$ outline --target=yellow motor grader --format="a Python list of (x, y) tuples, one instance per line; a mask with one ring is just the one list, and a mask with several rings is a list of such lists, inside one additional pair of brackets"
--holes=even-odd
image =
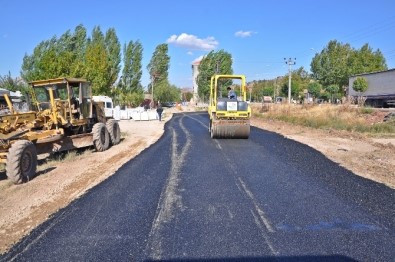
[(74, 78), (58, 78), (53, 79), (34, 81), (29, 83), (34, 110), (27, 112), (18, 112), (14, 109), (8, 94), (3, 94), (9, 112), (0, 114), (0, 163), (6, 164), (6, 175), (16, 184), (22, 183), (31, 179), (36, 173), (38, 154), (58, 152), (91, 146), (93, 145), (97, 151), (105, 151), (112, 145), (118, 144), (120, 140), (120, 130), (118, 122), (113, 119), (106, 120), (102, 104), (93, 102), (90, 83), (84, 79)]
[[(249, 104), (246, 99), (247, 95), (246, 88), (246, 81), (244, 75), (218, 75), (211, 76), (210, 89), (210, 96), (208, 112), (210, 118), (209, 131), (212, 138), (248, 138), (250, 133), (250, 125), (251, 109)], [(235, 85), (233, 81), (237, 81), (241, 83)], [(232, 91), (232, 95), (227, 95)]]

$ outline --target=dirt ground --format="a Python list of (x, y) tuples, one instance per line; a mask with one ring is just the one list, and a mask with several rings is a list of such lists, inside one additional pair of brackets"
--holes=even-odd
[[(0, 253), (6, 252), (11, 246), (57, 211), (82, 195), (88, 190), (112, 175), (122, 165), (159, 139), (163, 133), (165, 122), (169, 120), (176, 109), (166, 109), (164, 121), (160, 122), (156, 120), (146, 121), (120, 120), (120, 125), (123, 139), (120, 144), (115, 146), (104, 152), (94, 152), (88, 149), (83, 155), (77, 155), (72, 158), (61, 161), (55, 161), (50, 165), (41, 165), (37, 176), (27, 183), (20, 185), (13, 185), (6, 177), (4, 173), (0, 173)], [(254, 126), (281, 134), (288, 138), (304, 143), (321, 152), (333, 161), (350, 170), (356, 174), (387, 185), (395, 189), (395, 139), (384, 138), (375, 139), (347, 132), (313, 129), (291, 125), (286, 123), (270, 121), (266, 122), (260, 119), (254, 118), (251, 123)], [(191, 110), (185, 107), (184, 111)]]

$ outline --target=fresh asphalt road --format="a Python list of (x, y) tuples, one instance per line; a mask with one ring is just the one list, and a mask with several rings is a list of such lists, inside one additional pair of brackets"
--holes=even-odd
[(276, 134), (252, 127), (249, 139), (211, 139), (208, 130), (208, 116), (204, 113), (178, 113), (166, 125), (164, 134), (156, 143), (119, 169), (117, 173), (53, 216), (0, 258), (2, 261), (125, 261), (179, 260), (198, 261), (210, 260), (247, 261), (269, 260), (276, 261), (340, 261), (395, 261), (395, 190), (359, 177), (332, 162), (315, 150)]

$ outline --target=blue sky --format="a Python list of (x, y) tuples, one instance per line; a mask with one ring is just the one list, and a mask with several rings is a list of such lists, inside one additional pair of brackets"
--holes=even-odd
[(180, 87), (192, 87), (191, 63), (211, 50), (224, 50), (232, 54), (234, 73), (246, 75), (248, 81), (263, 79), (269, 79), (287, 74), (288, 67), (284, 62), (284, 58), (296, 58), (296, 64), (293, 69), (302, 66), (309, 71), (312, 57), (326, 46), (330, 40), (337, 40), (358, 49), (367, 42), (374, 50), (380, 49), (386, 59), (389, 68), (395, 68), (395, 0), (360, 1), (352, 0), (311, 1), (307, 0), (292, 1), (280, 0), (275, 1), (253, 0), (236, 1), (228, 0), (212, 0), (184, 1), (180, 0), (110, 1), (69, 0), (65, 1), (41, 0), (31, 1), (9, 0), (0, 0), (0, 75), (4, 76), (10, 71), (13, 77), (19, 76), (24, 54), (32, 54), (33, 50), (41, 41), (60, 36), (68, 30), (74, 31), (76, 25), (83, 24), (90, 35), (94, 26), (100, 26), (103, 32), (114, 27), (122, 46), (131, 40), (139, 40), (143, 46), (143, 72), (142, 83), (145, 87), (150, 82), (146, 68), (157, 45), (164, 43), (169, 43), (170, 66), (169, 75), (170, 82)]

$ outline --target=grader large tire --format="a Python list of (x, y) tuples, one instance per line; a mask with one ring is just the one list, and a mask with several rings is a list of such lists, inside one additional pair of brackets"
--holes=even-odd
[(109, 148), (110, 142), (109, 134), (106, 128), (105, 124), (101, 123), (96, 123), (93, 127), (92, 131), (93, 137), (93, 143), (96, 150), (100, 152), (107, 150)]
[(13, 181), (14, 184), (20, 184), (28, 181), (33, 178), (36, 172), (37, 164), (37, 152), (35, 146), (31, 141), (25, 140), (19, 140), (14, 143), (9, 150), (7, 157), (6, 172), (8, 178)]
[(120, 137), (121, 133), (120, 129), (119, 124), (116, 120), (112, 119), (111, 119), (107, 121), (106, 126), (108, 133), (109, 133), (111, 145), (116, 145), (120, 143)]

